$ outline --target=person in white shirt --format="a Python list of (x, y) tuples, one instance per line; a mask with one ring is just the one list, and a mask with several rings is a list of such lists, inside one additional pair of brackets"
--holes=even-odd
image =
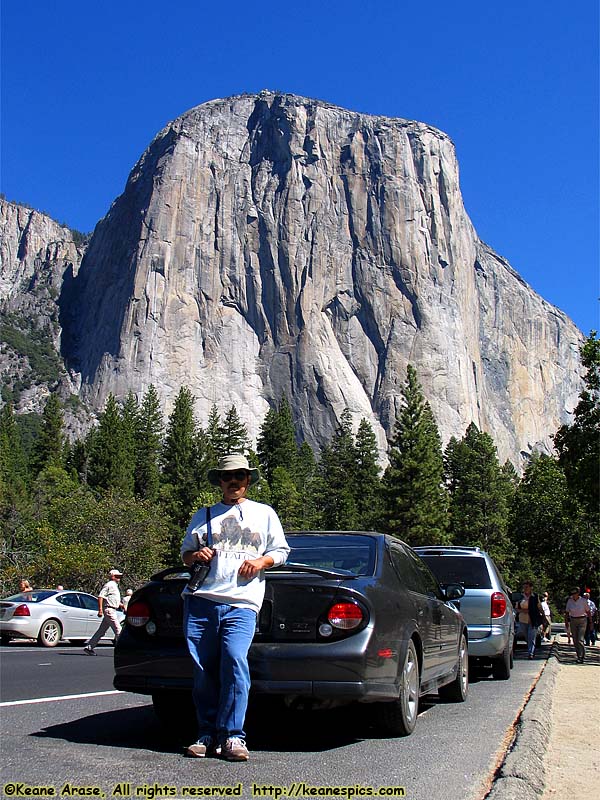
[(130, 588), (128, 588), (122, 601), (123, 607), (123, 609), (126, 613), (128, 606), (129, 602), (134, 591)]
[(591, 599), (589, 591), (584, 591), (583, 596), (587, 600), (591, 614), (585, 634), (584, 639), (586, 646), (595, 646), (596, 638), (595, 624), (597, 612), (596, 604)]
[(541, 603), (542, 608), (548, 624), (543, 626), (543, 636), (546, 641), (551, 641), (551, 611), (548, 600), (549, 600), (549, 596), (548, 592), (544, 592), (542, 596)]
[(181, 556), (185, 565), (193, 568), (195, 562), (210, 564), (210, 571), (199, 588), (184, 590), (184, 633), (194, 664), (193, 695), (198, 723), (198, 740), (186, 749), (186, 755), (199, 758), (217, 754), (230, 761), (247, 761), (249, 756), (245, 741), (244, 725), (250, 686), (248, 655), (265, 591), (264, 570), (285, 562), (290, 549), (277, 514), (271, 507), (246, 498), (247, 489), (259, 480), (258, 470), (250, 467), (243, 454), (223, 456), (216, 469), (208, 470), (208, 481), (222, 490), (223, 500), (207, 509), (202, 507), (192, 518), (181, 547)]
[(114, 632), (116, 641), (121, 631), (121, 626), (117, 616), (117, 610), (123, 607), (120, 593), (119, 584), (122, 574), (119, 570), (113, 569), (109, 573), (109, 581), (103, 586), (98, 597), (98, 615), (102, 620), (98, 628), (91, 638), (87, 641), (84, 647), (84, 652), (88, 655), (96, 655), (95, 648), (98, 643), (110, 626)]
[(584, 638), (587, 626), (591, 618), (591, 611), (587, 599), (581, 596), (579, 587), (572, 587), (566, 606), (566, 616), (575, 648), (578, 663), (584, 664), (585, 655), (585, 649)]

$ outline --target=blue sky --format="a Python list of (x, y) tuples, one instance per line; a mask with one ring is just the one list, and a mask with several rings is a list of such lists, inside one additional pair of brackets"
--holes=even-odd
[(156, 133), (170, 120), (206, 100), (268, 88), (321, 99), (358, 111), (419, 120), (440, 128), (452, 138), (457, 149), (464, 203), (480, 237), (505, 258), (539, 294), (566, 312), (585, 333), (598, 328), (599, 194), (598, 140), (599, 28), (597, 0), (500, 0), (496, 2), (432, 0), (420, 4), (410, 0), (305, 0), (301, 3), (182, 0), (103, 0), (31, 0), (21, 3), (4, 1), (1, 7), (1, 190), (8, 199), (24, 202), (81, 231), (91, 231), (124, 187), (129, 172)]

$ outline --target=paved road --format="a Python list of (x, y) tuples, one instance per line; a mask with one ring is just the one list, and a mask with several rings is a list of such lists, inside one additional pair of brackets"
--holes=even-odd
[[(112, 689), (112, 647), (100, 648), (96, 659), (85, 656), (79, 647), (62, 647), (52, 650), (13, 644), (0, 649), (1, 684), (0, 735), (4, 797), (8, 781), (55, 787), (58, 797), (65, 782), (99, 787), (107, 798), (126, 796), (113, 793), (118, 783), (129, 785), (132, 797), (183, 797), (183, 787), (241, 786), (241, 797), (251, 798), (253, 784), (276, 787), (301, 782), (314, 787), (404, 787), (407, 797), (416, 800), (474, 800), (481, 797), (499, 756), (505, 751), (512, 724), (539, 675), (545, 655), (534, 661), (525, 660), (521, 649), (510, 682), (495, 682), (484, 674), (474, 680), (466, 704), (441, 703), (435, 697), (423, 702), (416, 732), (409, 738), (380, 738), (362, 715), (350, 710), (299, 715), (288, 712), (271, 715), (261, 703), (249, 718), (248, 730), (252, 759), (248, 764), (231, 764), (212, 759), (201, 761), (183, 758), (175, 736), (161, 729), (145, 696), (116, 693), (94, 695)], [(87, 693), (87, 697), (13, 704), (19, 701)], [(299, 796), (308, 796), (303, 787)], [(262, 795), (276, 797), (272, 791)]]

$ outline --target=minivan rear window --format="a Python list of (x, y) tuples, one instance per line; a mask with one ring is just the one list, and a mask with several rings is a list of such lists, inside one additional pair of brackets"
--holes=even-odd
[(424, 554), (419, 554), (435, 575), (442, 586), (454, 583), (460, 583), (467, 589), (491, 589), (492, 585), (485, 560), (477, 556), (469, 556), (449, 555), (435, 556)]

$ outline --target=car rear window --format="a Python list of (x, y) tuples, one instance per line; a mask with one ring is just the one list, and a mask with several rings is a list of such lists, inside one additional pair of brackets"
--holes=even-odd
[(5, 600), (13, 602), (28, 602), (35, 603), (40, 602), (52, 596), (56, 595), (57, 591), (36, 591), (34, 590), (21, 593), (5, 598)]
[(492, 585), (487, 567), (484, 558), (476, 556), (440, 555), (432, 555), (420, 554), (420, 556), (430, 568), (442, 585), (447, 585), (453, 583), (460, 583), (467, 589), (491, 589)]
[(303, 535), (299, 534), (287, 536), (291, 551), (287, 559), (288, 563), (300, 564), (325, 569), (331, 569), (348, 572), (354, 575), (372, 575), (375, 567), (375, 540), (367, 536), (337, 535)]

